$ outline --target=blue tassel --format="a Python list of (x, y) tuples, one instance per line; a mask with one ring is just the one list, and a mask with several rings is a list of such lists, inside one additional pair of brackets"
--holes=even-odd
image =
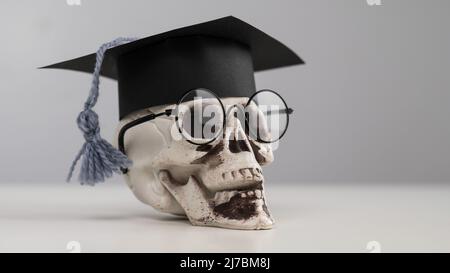
[(82, 132), (86, 141), (83, 145), (73, 162), (70, 168), (67, 181), (70, 181), (78, 161), (81, 159), (81, 165), (79, 179), (82, 184), (94, 185), (110, 177), (115, 173), (120, 173), (121, 169), (128, 168), (132, 163), (125, 155), (114, 147), (100, 136), (100, 132), (99, 119), (97, 113), (92, 109), (95, 105), (97, 101), (99, 93), (99, 81), (101, 68), (105, 52), (110, 48), (137, 40), (134, 38), (119, 38), (107, 43), (103, 44), (96, 53), (96, 62), (94, 70), (92, 83), (89, 96), (84, 106), (84, 110), (80, 113), (77, 119), (78, 126)]

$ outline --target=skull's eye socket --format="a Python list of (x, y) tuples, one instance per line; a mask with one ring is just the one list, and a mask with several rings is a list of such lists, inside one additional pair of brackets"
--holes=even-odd
[(180, 132), (186, 140), (194, 144), (204, 144), (209, 143), (216, 139), (221, 133), (223, 130), (225, 121), (224, 108), (221, 102), (217, 96), (211, 92), (205, 89), (196, 89), (190, 91), (184, 95), (178, 104), (176, 109), (177, 121), (177, 125)]
[(246, 131), (250, 138), (262, 142), (269, 143), (277, 141), (283, 136), (287, 129), (289, 116), (289, 110), (284, 100), (276, 92), (269, 90), (263, 90), (256, 93), (250, 99), (245, 108), (246, 124)]

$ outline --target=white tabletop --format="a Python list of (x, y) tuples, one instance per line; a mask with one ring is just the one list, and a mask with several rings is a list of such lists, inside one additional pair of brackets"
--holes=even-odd
[(383, 252), (414, 251), (450, 251), (450, 186), (440, 185), (412, 185), (390, 186), (386, 184), (373, 185), (343, 184), (301, 184), (294, 186), (267, 186), (268, 205), (276, 222), (275, 229), (264, 231), (247, 231), (191, 226), (187, 220), (160, 213), (140, 203), (123, 184), (113, 183), (93, 187), (62, 183), (57, 185), (0, 184), (0, 252), (69, 252), (68, 247), (76, 251), (79, 245), (82, 252), (368, 252), (368, 245)]

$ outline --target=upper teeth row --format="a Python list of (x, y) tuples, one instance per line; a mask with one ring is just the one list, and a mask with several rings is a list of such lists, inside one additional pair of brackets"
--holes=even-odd
[(255, 196), (258, 198), (261, 198), (262, 197), (262, 193), (261, 190), (257, 190), (259, 189), (252, 191), (254, 190), (252, 190), (245, 192), (247, 193), (243, 192), (240, 194), (242, 198)]
[(215, 204), (217, 205), (228, 202), (233, 196), (238, 195), (242, 198), (250, 197), (254, 196), (258, 199), (260, 199), (263, 197), (262, 190), (257, 189), (255, 190), (240, 191), (234, 190), (226, 191), (216, 192), (214, 199)]
[(238, 170), (234, 170), (230, 172), (225, 172), (221, 175), (224, 180), (252, 180), (261, 181), (263, 178), (261, 170), (258, 168), (246, 168)]

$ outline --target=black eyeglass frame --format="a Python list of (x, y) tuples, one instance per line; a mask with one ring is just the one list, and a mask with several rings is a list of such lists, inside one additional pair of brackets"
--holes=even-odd
[[(287, 131), (289, 124), (289, 116), (293, 113), (293, 109), (288, 107), (286, 102), (281, 95), (280, 95), (276, 92), (270, 89), (262, 89), (262, 90), (255, 92), (249, 99), (247, 103), (244, 108), (245, 108), (250, 105), (250, 104), (257, 95), (264, 92), (268, 92), (272, 93), (278, 97), (279, 97), (283, 104), (284, 104), (286, 111), (286, 125), (284, 130), (277, 139), (269, 141), (264, 140), (256, 136), (255, 140), (262, 143), (273, 143), (279, 140), (284, 136)], [(246, 122), (245, 126), (249, 133), (250, 132), (249, 125), (248, 127), (249, 121), (247, 115), (246, 118)], [(257, 103), (254, 104), (258, 105)]]
[(198, 88), (187, 91), (183, 94), (179, 100), (174, 110), (177, 110), (182, 102), (184, 102), (185, 97), (193, 91), (200, 90), (205, 91), (209, 93), (219, 101), (222, 112), (224, 115), (224, 117), (221, 130), (218, 131), (215, 137), (210, 139), (209, 141), (200, 143), (197, 143), (187, 138), (184, 134), (179, 123), (181, 121), (180, 120), (177, 114), (175, 117), (175, 121), (177, 125), (177, 128), (179, 132), (184, 138), (187, 141), (192, 144), (197, 145), (205, 145), (210, 143), (217, 139), (217, 138), (223, 130), (223, 129), (226, 125), (225, 108), (222, 102), (218, 96), (215, 93), (208, 89), (204, 88)]
[[(118, 137), (118, 147), (121, 152), (125, 155), (124, 139), (126, 131), (132, 128), (145, 122), (150, 121), (158, 117), (163, 116), (171, 116), (178, 108), (188, 94), (193, 91), (198, 90), (202, 90), (207, 92), (214, 96), (219, 102), (222, 109), (224, 116), (222, 129), (218, 132), (216, 136), (207, 142), (203, 143), (197, 143), (190, 140), (185, 137), (179, 125), (179, 121), (178, 114), (175, 118), (175, 122), (177, 123), (177, 127), (179, 131), (188, 142), (195, 145), (205, 145), (210, 143), (214, 141), (220, 134), (226, 126), (226, 122), (225, 109), (223, 104), (219, 97), (213, 92), (207, 89), (203, 88), (197, 88), (188, 91), (183, 94), (178, 102), (176, 107), (172, 109), (167, 109), (163, 112), (154, 114), (154, 113), (149, 114), (132, 121), (124, 125), (119, 132)], [(275, 140), (271, 141), (267, 141), (263, 140), (258, 137), (255, 140), (262, 143), (272, 143), (277, 141), (283, 137), (287, 130), (289, 123), (289, 116), (293, 113), (293, 109), (288, 107), (284, 99), (276, 92), (272, 90), (268, 89), (264, 89), (254, 93), (249, 99), (247, 103), (244, 108), (248, 106), (252, 101), (254, 97), (263, 92), (270, 92), (274, 94), (280, 98), (286, 108), (287, 119), (285, 128), (281, 135)], [(245, 121), (246, 119), (246, 130), (249, 130), (248, 125), (249, 121), (246, 115)], [(125, 175), (128, 171), (128, 169), (122, 167), (122, 171)]]

